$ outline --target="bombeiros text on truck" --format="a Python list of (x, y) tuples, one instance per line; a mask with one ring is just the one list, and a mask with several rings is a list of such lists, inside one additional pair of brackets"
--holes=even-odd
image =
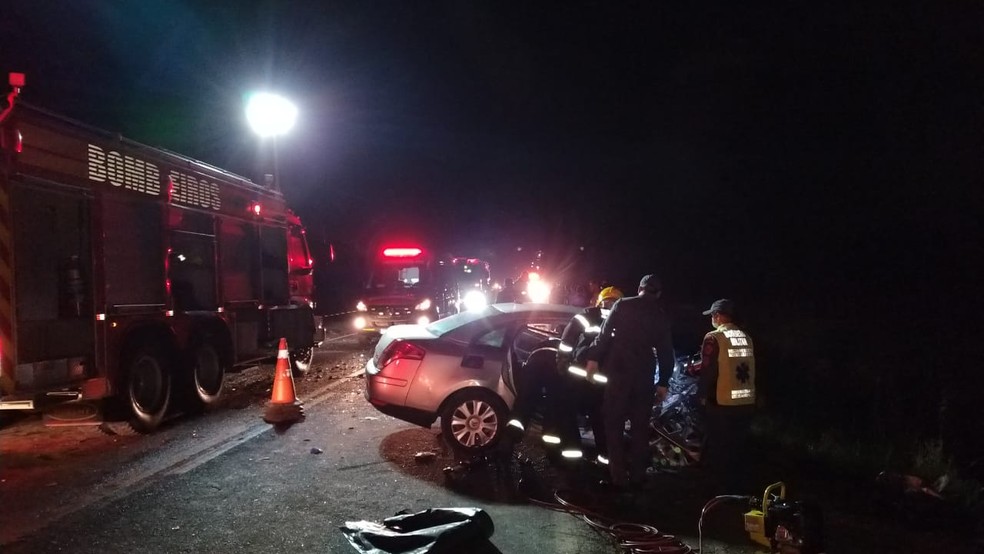
[(0, 410), (42, 410), (68, 402), (97, 406), (123, 416), (137, 431), (153, 431), (169, 414), (203, 409), (218, 402), (226, 373), (271, 357), (281, 337), (288, 339), (295, 372), (305, 372), (324, 332), (314, 312), (311, 256), (300, 219), (288, 209), (277, 183), (264, 185), (198, 161), (101, 131), (24, 103), (17, 98), (24, 76), (11, 74), (12, 89), (0, 117)]

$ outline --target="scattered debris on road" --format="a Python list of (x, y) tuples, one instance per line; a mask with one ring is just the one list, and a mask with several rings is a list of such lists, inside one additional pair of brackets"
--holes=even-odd
[(416, 453), (414, 457), (417, 463), (428, 463), (433, 462), (436, 457), (436, 453), (432, 451), (422, 451)]

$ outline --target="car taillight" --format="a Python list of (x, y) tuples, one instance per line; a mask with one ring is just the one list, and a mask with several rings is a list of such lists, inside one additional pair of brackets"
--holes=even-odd
[(414, 360), (422, 360), (425, 354), (425, 350), (413, 344), (401, 340), (397, 340), (390, 344), (383, 352), (381, 358), (381, 362), (378, 367), (383, 368), (401, 359)]

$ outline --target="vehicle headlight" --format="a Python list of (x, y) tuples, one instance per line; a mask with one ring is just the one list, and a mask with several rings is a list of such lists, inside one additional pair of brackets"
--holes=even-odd
[(364, 302), (360, 300), (357, 304), (356, 306), (356, 310), (359, 311), (367, 311), (367, 307), (365, 303)]
[(430, 299), (425, 299), (419, 303), (415, 306), (415, 310), (426, 310), (430, 309), (432, 304)]
[(485, 308), (488, 302), (485, 294), (477, 290), (472, 290), (467, 293), (463, 299), (463, 303), (466, 311), (479, 311)]
[(530, 301), (534, 303), (546, 303), (549, 301), (550, 293), (550, 285), (541, 280), (529, 280), (527, 287), (527, 294)]

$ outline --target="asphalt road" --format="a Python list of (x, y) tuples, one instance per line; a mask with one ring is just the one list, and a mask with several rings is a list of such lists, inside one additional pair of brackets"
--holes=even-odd
[[(487, 465), (468, 469), (455, 465), (435, 430), (422, 429), (380, 414), (363, 399), (361, 369), (369, 350), (348, 337), (336, 336), (317, 352), (312, 373), (297, 382), (298, 397), (305, 402), (305, 420), (281, 430), (262, 422), (263, 403), (269, 398), (272, 367), (263, 365), (229, 377), (225, 404), (203, 417), (178, 417), (152, 436), (126, 434), (121, 426), (113, 426), (109, 434), (94, 427), (44, 427), (40, 418), (29, 418), (0, 430), (0, 518), (3, 522), (0, 538), (4, 553), (83, 552), (355, 552), (339, 528), (349, 521), (377, 521), (404, 511), (414, 512), (437, 507), (479, 507), (489, 514), (495, 526), (489, 552), (616, 552), (613, 542), (573, 516), (532, 504), (516, 493), (515, 482)], [(434, 456), (421, 464), (415, 456), (422, 451)], [(459, 469), (449, 476), (443, 470), (450, 465)], [(548, 469), (543, 471), (545, 482), (552, 478)]]
[[(546, 463), (534, 437), (520, 445), (518, 453), (529, 461), (526, 473), (515, 459), (505, 467), (479, 463), (469, 468), (456, 464), (435, 429), (423, 429), (380, 414), (363, 399), (361, 370), (370, 351), (340, 329), (317, 352), (310, 374), (296, 382), (297, 396), (305, 403), (305, 420), (280, 430), (262, 421), (263, 407), (270, 396), (273, 365), (258, 366), (228, 377), (223, 404), (202, 417), (178, 416), (153, 435), (134, 435), (118, 424), (102, 431), (95, 427), (45, 427), (40, 417), (27, 417), (0, 430), (0, 547), (5, 554), (57, 552), (356, 552), (339, 529), (349, 521), (378, 521), (404, 511), (413, 512), (442, 507), (476, 507), (485, 510), (496, 526), (485, 553), (601, 553), (618, 551), (611, 539), (575, 516), (531, 502), (520, 482), (537, 484), (546, 492), (556, 489), (577, 491), (572, 500), (617, 521), (647, 523), (697, 548), (697, 520), (707, 499), (700, 495), (698, 480), (685, 474), (658, 474), (648, 493), (627, 501), (597, 488), (594, 470), (565, 473)], [(823, 500), (828, 552), (972, 552), (964, 541), (907, 527), (876, 513), (839, 510), (831, 500), (864, 493), (831, 476), (810, 484), (791, 467), (769, 467), (769, 475), (787, 475), (795, 495), (812, 491)], [(724, 505), (709, 513), (703, 524), (703, 553), (750, 553), (765, 550), (751, 543), (742, 529), (742, 507)]]

